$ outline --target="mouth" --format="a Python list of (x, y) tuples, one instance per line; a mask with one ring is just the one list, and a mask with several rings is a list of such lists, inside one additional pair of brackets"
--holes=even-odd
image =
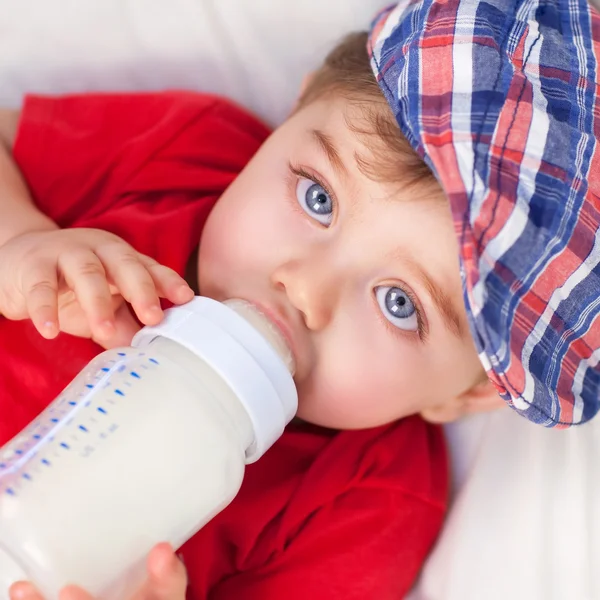
[(292, 373), (293, 374), (297, 367), (297, 354), (294, 340), (290, 328), (283, 317), (276, 311), (253, 301), (248, 302), (259, 312), (270, 321), (273, 326), (277, 331), (287, 349), (291, 355)]

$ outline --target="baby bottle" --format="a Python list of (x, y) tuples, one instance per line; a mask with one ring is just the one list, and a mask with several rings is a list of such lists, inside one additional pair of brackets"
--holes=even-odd
[(186, 305), (167, 310), (162, 324), (140, 330), (130, 347), (110, 350), (98, 355), (36, 420), (0, 450), (0, 598), (8, 598), (8, 587), (17, 580), (31, 580), (49, 600), (54, 600), (63, 586), (72, 583), (83, 587), (96, 597), (118, 600), (128, 597), (145, 578), (145, 558), (156, 543), (167, 540), (177, 549), (233, 499), (241, 486), (245, 465), (257, 460), (276, 441), (297, 410), (297, 395), (293, 380), (293, 357), (277, 326), (248, 303), (237, 299), (222, 303), (199, 296)]

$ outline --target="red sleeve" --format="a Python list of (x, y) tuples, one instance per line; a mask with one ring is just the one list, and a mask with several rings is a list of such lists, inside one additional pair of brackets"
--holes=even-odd
[(268, 129), (249, 113), (223, 98), (188, 92), (77, 95), (56, 98), (30, 97), (26, 99), (14, 147), (15, 159), (27, 181), (37, 206), (62, 227), (87, 227), (105, 230), (120, 236), (138, 250), (177, 270), (182, 269), (199, 238), (204, 222), (217, 199), (244, 167), (269, 133)]
[[(233, 104), (218, 97), (188, 92), (163, 93), (115, 94), (88, 94), (54, 98), (37, 96), (28, 97), (24, 105), (14, 147), (14, 156), (26, 179), (39, 208), (62, 226), (81, 225), (91, 217), (128, 200), (130, 194), (142, 192), (161, 192), (166, 185), (170, 193), (181, 191), (194, 187), (196, 192), (223, 191), (222, 181), (227, 182), (240, 171), (269, 132), (253, 117)], [(208, 184), (202, 186), (202, 170), (209, 167), (212, 175), (221, 173), (221, 179), (211, 176)], [(173, 171), (177, 171), (177, 180), (173, 181)]]
[(209, 600), (309, 600), (398, 600), (404, 597), (412, 585), (441, 527), (444, 511), (442, 506), (397, 490), (374, 490), (366, 487), (351, 490), (315, 513), (280, 556), (267, 565), (256, 570), (239, 573), (224, 580), (210, 591)]

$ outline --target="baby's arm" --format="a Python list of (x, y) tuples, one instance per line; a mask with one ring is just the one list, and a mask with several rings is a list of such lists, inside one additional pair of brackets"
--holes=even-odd
[(17, 110), (0, 109), (0, 247), (10, 240), (22, 234), (37, 231), (47, 231), (59, 229), (57, 225), (49, 218), (37, 209), (33, 201), (23, 178), (12, 157), (12, 150), (20, 114)]
[(90, 337), (105, 347), (128, 344), (139, 326), (127, 308), (125, 301), (131, 304), (139, 320), (145, 324), (155, 324), (163, 318), (159, 298), (163, 297), (177, 304), (190, 300), (194, 293), (178, 274), (147, 256), (141, 254), (119, 237), (106, 231), (78, 228), (61, 230), (56, 223), (37, 208), (12, 155), (19, 116), (18, 111), (0, 110), (0, 315), (13, 320), (30, 319), (44, 337), (53, 338), (61, 331), (83, 337)]

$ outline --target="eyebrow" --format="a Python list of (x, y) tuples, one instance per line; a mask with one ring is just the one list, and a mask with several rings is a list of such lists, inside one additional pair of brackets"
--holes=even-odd
[[(442, 314), (443, 320), (448, 330), (457, 337), (462, 339), (464, 336), (464, 328), (458, 312), (455, 307), (450, 297), (424, 269), (420, 265), (420, 264), (410, 257), (403, 255), (402, 259), (409, 262), (413, 269), (419, 276), (438, 310)], [(348, 172), (331, 137), (326, 134), (321, 130), (317, 129), (311, 129), (311, 135), (322, 149), (328, 158), (334, 169), (340, 174), (346, 177), (348, 176)]]
[(344, 163), (331, 137), (326, 134), (321, 130), (317, 129), (311, 129), (311, 135), (325, 153), (333, 167), (339, 174), (345, 177), (348, 177), (348, 172)]
[(465, 332), (462, 321), (451, 298), (423, 268), (415, 260), (403, 254), (403, 260), (409, 264), (417, 274), (422, 281), (428, 293), (432, 299), (438, 310), (442, 315), (444, 323), (449, 331), (457, 337), (462, 339)]

